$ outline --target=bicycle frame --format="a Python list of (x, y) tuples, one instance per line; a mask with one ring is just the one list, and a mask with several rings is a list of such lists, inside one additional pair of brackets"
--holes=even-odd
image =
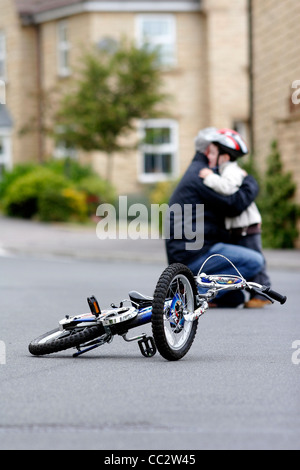
[[(71, 317), (67, 317), (59, 322), (60, 330), (70, 330), (83, 328), (87, 326), (94, 326), (102, 324), (104, 328), (104, 335), (92, 342), (82, 345), (83, 349), (78, 350), (73, 357), (77, 357), (82, 354), (111, 341), (116, 334), (123, 337), (126, 342), (139, 341), (139, 347), (143, 346), (141, 342), (150, 341), (146, 334), (128, 338), (128, 331), (142, 326), (151, 323), (152, 313), (152, 306), (140, 308), (136, 307), (123, 307), (124, 302), (134, 302), (128, 299), (121, 301), (122, 306), (103, 311), (96, 319), (94, 313), (88, 313)], [(209, 308), (209, 301), (216, 297), (221, 290), (232, 290), (234, 286), (230, 285), (217, 287), (213, 281), (209, 284), (202, 279), (201, 283), (196, 277), (197, 284), (201, 287), (212, 288), (205, 294), (198, 294), (197, 308), (194, 312), (184, 311), (184, 320), (188, 322), (192, 322), (199, 319)], [(165, 302), (165, 309), (169, 308), (174, 300), (172, 299)], [(245, 284), (241, 282), (239, 289), (245, 288)]]

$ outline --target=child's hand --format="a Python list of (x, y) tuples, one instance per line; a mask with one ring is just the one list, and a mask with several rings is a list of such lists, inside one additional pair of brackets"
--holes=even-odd
[(199, 177), (204, 179), (205, 178), (211, 174), (213, 174), (213, 171), (212, 170), (208, 168), (206, 168), (202, 169), (199, 173)]

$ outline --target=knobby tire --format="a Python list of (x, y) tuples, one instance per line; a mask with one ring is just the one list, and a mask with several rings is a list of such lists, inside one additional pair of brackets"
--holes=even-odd
[(179, 275), (183, 275), (190, 283), (194, 299), (194, 309), (196, 309), (196, 303), (197, 289), (195, 280), (193, 275), (189, 268), (184, 265), (177, 263), (169, 266), (162, 274), (157, 284), (154, 295), (152, 317), (152, 330), (154, 339), (158, 350), (164, 358), (170, 361), (176, 361), (184, 357), (190, 349), (194, 341), (198, 325), (198, 320), (194, 321), (188, 338), (186, 342), (181, 349), (174, 350), (167, 340), (164, 324), (164, 316), (165, 302), (168, 295), (168, 292), (173, 280)]
[(51, 331), (42, 335), (36, 339), (31, 342), (29, 346), (29, 352), (34, 355), (37, 356), (55, 353), (79, 346), (85, 343), (93, 340), (99, 337), (104, 334), (103, 327), (99, 326), (92, 326), (79, 331), (64, 337), (48, 341), (41, 344), (40, 341), (47, 337), (52, 335), (59, 331), (58, 328)]

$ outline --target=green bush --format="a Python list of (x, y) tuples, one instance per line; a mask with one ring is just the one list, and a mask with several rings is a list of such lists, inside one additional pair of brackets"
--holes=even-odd
[(78, 182), (78, 189), (86, 194), (87, 210), (89, 215), (91, 216), (96, 214), (97, 207), (101, 204), (104, 203), (114, 204), (116, 199), (116, 192), (113, 186), (109, 183), (103, 180), (97, 175), (92, 175), (84, 178)]
[(153, 186), (151, 190), (149, 195), (149, 199), (151, 204), (168, 204), (173, 193), (175, 189), (179, 182), (180, 181), (168, 181), (164, 182), (160, 182)]
[(69, 185), (63, 176), (57, 175), (50, 170), (42, 167), (39, 167), (18, 178), (12, 183), (8, 187), (3, 200), (3, 209), (7, 215), (25, 218), (32, 218), (38, 214), (39, 200), (44, 193), (49, 190), (56, 191), (60, 191)]
[(38, 212), (40, 220), (47, 222), (51, 221), (60, 222), (65, 221), (70, 219), (71, 213), (71, 209), (66, 199), (61, 192), (59, 192), (49, 189), (42, 193), (38, 202)]
[[(150, 191), (149, 196), (150, 204), (154, 204), (158, 205), (169, 204), (172, 195), (175, 189), (179, 182), (180, 181), (167, 181), (165, 182), (160, 182), (154, 185)], [(159, 219), (159, 224), (158, 229), (160, 234), (163, 234), (163, 230), (165, 217), (165, 213), (164, 211)]]
[(267, 168), (265, 174), (259, 173), (255, 162), (255, 158), (251, 158), (242, 166), (248, 173), (252, 175), (258, 180), (260, 187), (260, 193), (256, 201), (262, 216), (262, 239), (264, 248), (279, 249), (289, 249), (294, 248), (296, 240), (298, 236), (297, 223), (300, 214), (299, 207), (295, 202), (296, 185), (293, 181), (292, 174), (284, 172), (280, 154), (278, 150), (277, 142), (273, 142), (271, 148), (271, 152), (267, 160)]
[(70, 180), (74, 183), (77, 183), (88, 177), (95, 176), (95, 172), (90, 165), (82, 165), (77, 161), (71, 158), (66, 158), (62, 159), (52, 159), (47, 162), (44, 166), (47, 168), (60, 175), (63, 175), (66, 179)]
[(18, 165), (10, 172), (6, 172), (0, 186), (1, 208), (7, 215), (25, 218), (35, 217), (44, 221), (75, 221), (84, 222), (88, 216), (95, 215), (98, 205), (104, 202), (115, 203), (116, 193), (112, 185), (102, 180), (100, 176), (93, 171), (91, 167), (82, 165), (71, 159), (63, 160), (52, 160), (42, 165), (34, 164)]
[(299, 234), (297, 228), (297, 223), (300, 213), (300, 207), (295, 202), (296, 185), (293, 181), (292, 174), (284, 172), (276, 141), (272, 143), (272, 149), (267, 162), (267, 170), (263, 181), (261, 194), (257, 202), (262, 215), (263, 223), (263, 229), (262, 236), (264, 247), (276, 249), (289, 249), (294, 248), (296, 240)]
[(62, 190), (62, 194), (70, 208), (70, 220), (82, 222), (87, 219), (88, 210), (86, 198), (86, 194), (85, 193), (74, 188), (65, 188)]
[(72, 221), (77, 221), (81, 222), (85, 220), (87, 216), (87, 210), (85, 194), (78, 191), (72, 188), (66, 188), (58, 192), (51, 189), (46, 190), (39, 198), (38, 207), (38, 212), (40, 220), (48, 222), (63, 222), (67, 220)]
[(2, 200), (6, 193), (8, 189), (16, 180), (30, 172), (32, 172), (36, 167), (36, 165), (32, 163), (28, 163), (26, 164), (19, 164), (17, 165), (10, 171), (5, 170), (2, 179), (0, 179), (0, 199)]

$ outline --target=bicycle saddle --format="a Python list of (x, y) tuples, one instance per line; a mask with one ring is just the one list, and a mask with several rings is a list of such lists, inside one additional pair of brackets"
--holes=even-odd
[(136, 291), (131, 291), (130, 293), (129, 291), (129, 296), (130, 300), (136, 304), (141, 308), (152, 306), (153, 298), (151, 297), (145, 296)]

